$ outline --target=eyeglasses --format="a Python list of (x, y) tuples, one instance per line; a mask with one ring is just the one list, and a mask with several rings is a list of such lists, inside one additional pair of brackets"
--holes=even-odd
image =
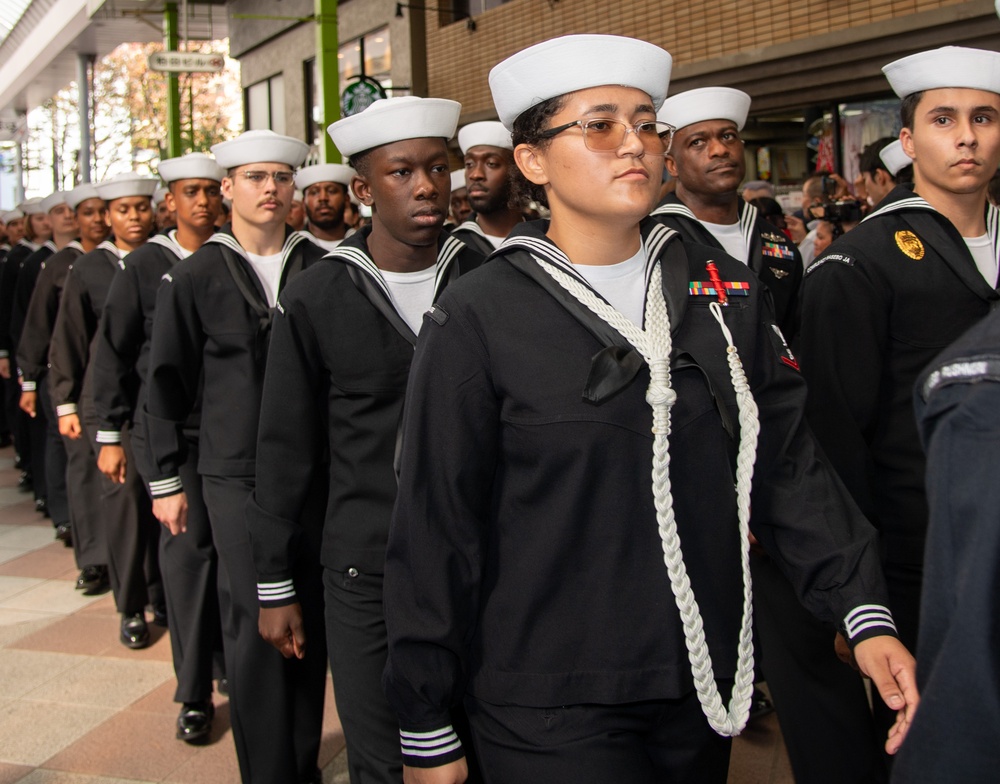
[(238, 172), (240, 176), (252, 185), (259, 188), (265, 186), (269, 178), (273, 179), (277, 186), (288, 186), (293, 184), (294, 180), (294, 173), (290, 171), (282, 171), (270, 172), (262, 170), (246, 170)]
[(666, 156), (670, 149), (675, 128), (667, 123), (656, 121), (640, 121), (631, 126), (619, 120), (603, 118), (596, 118), (588, 120), (578, 120), (540, 132), (541, 138), (552, 138), (558, 134), (574, 126), (578, 126), (582, 129), (585, 146), (592, 151), (601, 152), (614, 152), (624, 144), (629, 132), (634, 133), (640, 141), (646, 153)]

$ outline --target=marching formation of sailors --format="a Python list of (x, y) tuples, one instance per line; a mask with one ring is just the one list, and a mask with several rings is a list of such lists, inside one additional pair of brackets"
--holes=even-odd
[[(886, 184), (873, 213), (804, 266), (798, 247), (740, 195), (749, 94), (719, 85), (668, 96), (672, 57), (644, 40), (577, 34), (535, 44), (493, 67), (489, 79), (498, 119), (458, 127), (461, 105), (443, 98), (387, 98), (327, 129), (345, 162), (304, 166), (307, 144), (269, 131), (250, 131), (210, 149), (159, 162), (157, 178), (128, 173), (27, 202), (0, 214), (0, 368), (6, 429), (12, 433), (24, 484), (75, 557), (83, 594), (114, 593), (123, 646), (147, 647), (152, 623), (169, 628), (177, 686), (177, 739), (204, 743), (213, 728), (215, 689), (226, 693), (243, 782), (315, 784), (328, 670), (332, 673), (353, 782), (726, 781), (730, 738), (745, 727), (753, 699), (755, 655), (768, 681), (798, 781), (893, 781), (974, 780), (995, 768), (996, 693), (972, 722), (953, 716), (955, 683), (938, 688), (939, 667), (914, 662), (927, 531), (946, 541), (924, 488), (925, 465), (913, 409), (913, 386), (936, 355), (1000, 303), (1000, 212), (986, 204), (986, 187), (1000, 160), (1000, 54), (954, 47), (912, 55), (884, 69), (902, 104), (901, 150), (882, 149), (886, 166), (913, 165), (914, 186)], [(969, 376), (969, 361), (923, 379), (922, 411), (942, 406), (941, 373)], [(989, 657), (939, 643), (927, 656), (956, 656), (987, 681)], [(958, 605), (936, 614), (935, 639), (947, 640), (949, 622), (978, 629)], [(840, 660), (849, 657), (873, 683), (874, 716), (861, 677)], [(544, 208), (547, 220), (525, 220), (528, 199)], [(936, 701), (918, 710), (918, 682)]]

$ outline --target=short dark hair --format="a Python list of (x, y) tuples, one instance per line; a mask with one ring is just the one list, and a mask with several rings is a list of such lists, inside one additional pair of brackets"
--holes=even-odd
[(915, 120), (916, 108), (923, 96), (924, 91), (918, 91), (903, 98), (900, 107), (900, 115), (902, 126), (906, 128), (912, 128)]
[(862, 151), (859, 158), (859, 171), (874, 176), (877, 170), (881, 169), (891, 176), (892, 174), (881, 159), (879, 154), (883, 149), (896, 140), (894, 137), (882, 137), (866, 146)]
[[(548, 121), (564, 107), (564, 96), (560, 95), (537, 104), (519, 115), (513, 123), (512, 132), (512, 144), (516, 148), (520, 143), (542, 148), (548, 145), (551, 139), (541, 136), (548, 127)], [(532, 183), (531, 184), (516, 165), (512, 170), (511, 199), (513, 203), (526, 203), (531, 200), (548, 208), (548, 203), (543, 186)]]
[(349, 157), (348, 164), (362, 177), (367, 178), (370, 174), (370, 154), (373, 148), (361, 151)]

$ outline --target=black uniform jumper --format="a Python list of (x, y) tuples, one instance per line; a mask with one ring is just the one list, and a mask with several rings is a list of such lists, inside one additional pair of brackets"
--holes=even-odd
[[(157, 293), (147, 379), (146, 444), (149, 487), (154, 499), (185, 491), (180, 471), (189, 457), (183, 429), (201, 394), (198, 466), (219, 561), (219, 591), (233, 733), (243, 781), (249, 784), (313, 780), (321, 735), (326, 668), (319, 566), (298, 586), (307, 628), (315, 630), (307, 658), (287, 660), (258, 634), (257, 579), (243, 510), (254, 486), (258, 420), (272, 313), (260, 282), (228, 224), (196, 252), (170, 269)], [(279, 293), (294, 275), (321, 258), (325, 252), (287, 227)]]
[[(755, 627), (760, 647), (758, 659), (776, 707), (794, 773), (800, 784), (827, 781), (868, 781), (880, 763), (879, 749), (874, 737), (864, 682), (838, 658), (832, 643), (835, 631), (801, 606), (793, 588), (772, 559), (754, 550), (751, 554), (754, 594)], [(767, 287), (773, 299), (778, 323), (789, 340), (795, 338), (799, 290), (804, 268), (797, 246), (758, 213), (757, 208), (738, 198), (739, 223), (749, 251), (749, 265)], [(661, 223), (680, 232), (686, 241), (722, 248), (721, 244), (676, 194), (670, 194), (651, 214)]]
[[(127, 468), (146, 477), (150, 472), (141, 465), (145, 450), (145, 430), (138, 414), (145, 404), (145, 384), (157, 291), (163, 278), (186, 253), (176, 242), (175, 232), (157, 235), (121, 262), (121, 269), (111, 283), (97, 337), (92, 366), (94, 405), (98, 422), (96, 436), (97, 445), (121, 443), (123, 431), (129, 430), (136, 462)], [(180, 468), (188, 503), (187, 531), (175, 536), (161, 530), (159, 538), (159, 562), (171, 631), (170, 639), (177, 684), (174, 700), (183, 703), (211, 699), (213, 672), (216, 658), (221, 658), (222, 644), (218, 590), (217, 559), (197, 468), (197, 414), (184, 427), (185, 443), (189, 459)], [(144, 545), (136, 538), (137, 549), (132, 558), (141, 558)]]
[[(43, 262), (56, 251), (54, 241), (48, 240), (20, 261), (11, 303), (10, 338), (15, 357), (23, 332), (28, 306)], [(51, 407), (47, 405), (36, 405), (36, 417), (27, 419), (27, 435), (31, 442), (31, 460), (34, 496), (36, 500), (48, 503), (48, 471), (45, 459), (52, 426), (47, 415)], [(65, 507), (65, 479), (54, 488), (56, 499), (57, 510)], [(27, 387), (22, 386), (22, 391), (38, 391), (35, 385), (29, 382)]]
[[(36, 384), (39, 393), (38, 404), (45, 407), (49, 434), (46, 456), (47, 483), (49, 487), (49, 509), (54, 523), (69, 522), (73, 530), (73, 545), (78, 569), (107, 564), (107, 553), (103, 527), (101, 479), (88, 438), (70, 439), (59, 434), (58, 421), (48, 387), (48, 360), (53, 331), (66, 279), (73, 264), (84, 252), (83, 247), (75, 240), (43, 262), (28, 308), (18, 352), (18, 367), (24, 384)], [(61, 484), (65, 492), (65, 505), (60, 504), (60, 494), (52, 491)]]
[[(803, 274), (803, 264), (797, 246), (778, 229), (766, 221), (756, 208), (740, 198), (738, 202), (739, 221), (749, 252), (748, 265), (770, 292), (773, 300), (777, 323), (790, 339), (794, 334), (798, 294)], [(683, 202), (672, 192), (650, 215), (664, 225), (679, 232), (684, 241), (721, 249), (722, 245)]]
[[(803, 372), (809, 384), (808, 417), (819, 442), (863, 511), (879, 531), (892, 605), (904, 644), (915, 650), (920, 575), (928, 510), (924, 487), (925, 460), (913, 414), (912, 389), (919, 374), (941, 350), (1000, 304), (1000, 294), (981, 276), (963, 239), (949, 221), (906, 186), (899, 186), (856, 228), (839, 239), (808, 268), (804, 281), (801, 344)], [(986, 225), (1000, 259), (1000, 211), (987, 204)]]
[(934, 360), (918, 381), (915, 391), (915, 405), (922, 442), (927, 450), (929, 519), (916, 672), (922, 701), (893, 768), (894, 781), (916, 784), (943, 782), (991, 782), (1000, 770), (1000, 745), (996, 744), (1000, 717), (1000, 691), (997, 687), (1000, 603), (1000, 530), (996, 511), (1000, 505), (1000, 487), (995, 476), (1000, 454), (1000, 316), (995, 312), (974, 327)]
[[(94, 460), (100, 448), (96, 440), (97, 418), (93, 403), (93, 374), (91, 363), (103, 309), (112, 280), (120, 270), (122, 254), (111, 240), (105, 240), (93, 251), (82, 256), (75, 262), (66, 280), (55, 325), (49, 354), (50, 362), (51, 393), (57, 416), (77, 413)], [(159, 526), (152, 514), (150, 502), (137, 471), (127, 471), (124, 484), (113, 482), (103, 474), (99, 474), (103, 497), (104, 533), (108, 558), (109, 576), (118, 611), (124, 615), (142, 614), (147, 604), (162, 606), (164, 599), (157, 558), (157, 541)], [(134, 466), (136, 460), (127, 436), (121, 440), (128, 463)]]
[[(254, 551), (261, 607), (278, 606), (296, 601), (302, 562), (321, 560), (324, 571), (327, 639), (338, 710), (347, 743), (352, 782), (398, 782), (402, 775), (397, 720), (380, 687), (386, 651), (382, 590), (386, 542), (396, 487), (393, 463), (406, 383), (416, 337), (392, 303), (388, 287), (366, 245), (372, 229), (365, 228), (346, 240), (323, 260), (291, 283), (280, 297), (263, 395), (257, 457), (257, 485), (248, 507), (247, 519)], [(459, 275), (481, 264), (483, 257), (442, 232), (437, 262), (435, 297)], [(325, 512), (321, 506), (309, 510), (308, 498), (316, 485), (328, 488)], [(322, 536), (322, 550), (313, 546)]]
[[(8, 422), (15, 439), (15, 444), (24, 469), (31, 471), (30, 419), (19, 407), (21, 389), (16, 374), (16, 344), (11, 334), (12, 311), (17, 281), (23, 261), (41, 246), (22, 238), (8, 252), (0, 269), (0, 357), (8, 357), (11, 367), (12, 377), (3, 384), (5, 395), (3, 403), (6, 407)], [(44, 490), (44, 476), (39, 479)]]
[[(803, 286), (801, 348), (803, 373), (809, 384), (808, 419), (822, 447), (860, 507), (879, 531), (890, 602), (904, 645), (916, 651), (922, 567), (928, 513), (925, 491), (925, 459), (914, 420), (912, 390), (919, 374), (939, 352), (1000, 304), (1000, 294), (982, 278), (966, 245), (954, 225), (906, 186), (897, 186), (859, 226), (837, 240), (807, 269)], [(1000, 211), (987, 204), (986, 222), (995, 252), (1000, 259)], [(891, 726), (893, 714), (876, 700), (875, 709), (881, 728)]]
[[(692, 677), (658, 534), (650, 476), (652, 446), (648, 367), (628, 343), (550, 281), (534, 257), (540, 256), (587, 285), (545, 235), (544, 221), (519, 226), (488, 264), (449, 287), (425, 321), (407, 387), (399, 488), (387, 552), (385, 596), (390, 649), (384, 686), (399, 715), (404, 759), (409, 765), (438, 765), (462, 754), (449, 730), (451, 711), (464, 694), (487, 781), (542, 780), (530, 754), (504, 753), (490, 705), (545, 709), (522, 717), (536, 743), (571, 743), (573, 709), (552, 706), (627, 705), (653, 700), (691, 701)], [(647, 218), (642, 225), (648, 268), (660, 261), (673, 341), (671, 380), (678, 399), (672, 410), (670, 441), (673, 502), (685, 562), (703, 617), (716, 677), (725, 681), (735, 675), (742, 600), (739, 533), (733, 475), (737, 414), (723, 335), (709, 309), (707, 261), (715, 261), (722, 282), (747, 295), (731, 295), (724, 313), (759, 409), (760, 432), (753, 483), (751, 530), (789, 576), (803, 602), (822, 619), (835, 623), (886, 600), (872, 530), (819, 454), (803, 422), (805, 386), (774, 324), (769, 301), (749, 268), (714, 249), (682, 243), (676, 233)], [(580, 770), (580, 781), (635, 780), (615, 751), (612, 767)], [(712, 734), (695, 701), (682, 730), (687, 734)], [(867, 631), (851, 628), (852, 641), (893, 630), (874, 616)], [(596, 755), (570, 753), (585, 768)], [(728, 746), (722, 746), (721, 779), (725, 779)]]
[(476, 216), (474, 212), (470, 217), (455, 227), (451, 234), (485, 258), (494, 252), (494, 246), (476, 220)]

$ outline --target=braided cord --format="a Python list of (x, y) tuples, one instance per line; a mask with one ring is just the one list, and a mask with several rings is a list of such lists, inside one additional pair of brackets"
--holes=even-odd
[(669, 319), (662, 289), (660, 263), (653, 266), (646, 306), (646, 331), (641, 330), (630, 320), (573, 277), (536, 256), (535, 260), (560, 285), (592, 312), (618, 331), (640, 352), (650, 368), (650, 383), (645, 397), (653, 412), (653, 435), (652, 485), (659, 533), (671, 587), (681, 619), (696, 692), (710, 726), (721, 736), (738, 735), (745, 726), (749, 713), (753, 685), (752, 590), (749, 566), (749, 529), (750, 495), (759, 427), (756, 407), (735, 346), (717, 302), (710, 306), (727, 342), (727, 356), (738, 406), (741, 435), (737, 460), (737, 498), (740, 535), (742, 544), (743, 612), (738, 647), (738, 665), (728, 710), (723, 706), (715, 680), (711, 657), (705, 637), (702, 617), (684, 563), (673, 507), (669, 468), (670, 411), (676, 400), (670, 377), (670, 356), (672, 348)]

